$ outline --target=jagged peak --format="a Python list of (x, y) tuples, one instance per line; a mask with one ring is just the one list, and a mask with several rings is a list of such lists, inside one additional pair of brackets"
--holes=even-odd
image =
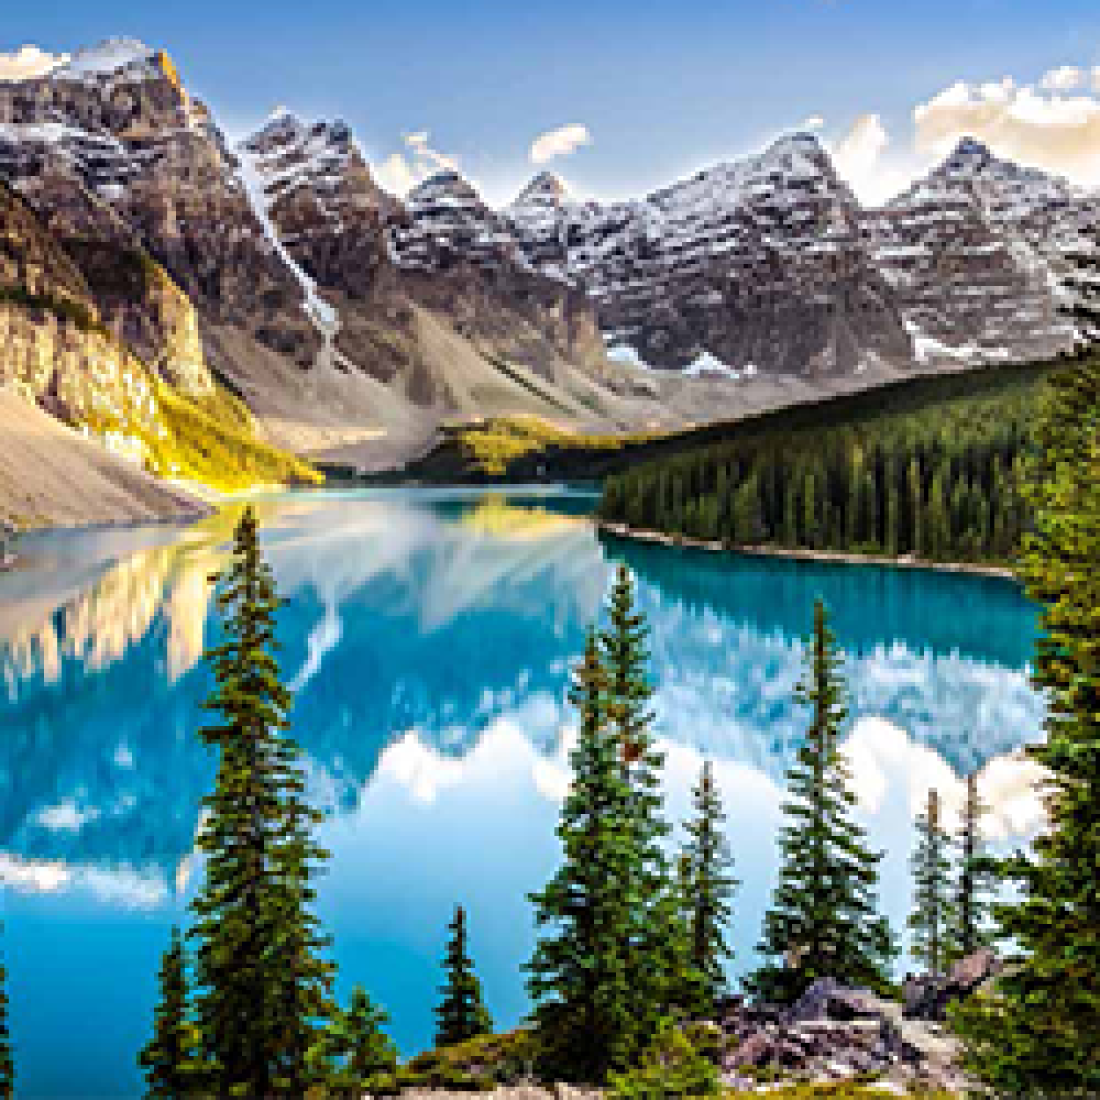
[(991, 158), (992, 154), (988, 146), (980, 140), (972, 136), (966, 135), (959, 140), (952, 154), (955, 157), (970, 157)]
[(350, 125), (341, 119), (305, 121), (285, 107), (281, 106), (273, 111), (258, 130), (238, 142), (238, 150), (261, 155), (286, 152), (297, 149), (310, 155), (347, 154), (352, 150), (354, 140)]
[(519, 193), (511, 205), (514, 208), (530, 205), (544, 206), (549, 205), (559, 206), (569, 199), (569, 190), (559, 175), (545, 169), (534, 176)]
[(782, 155), (794, 152), (807, 154), (825, 154), (825, 149), (819, 137), (814, 133), (807, 131), (795, 131), (776, 138), (766, 149), (763, 155)]
[(239, 143), (242, 148), (253, 151), (259, 151), (273, 144), (283, 144), (300, 139), (306, 132), (306, 125), (286, 107), (280, 105), (271, 112), (260, 128)]
[(465, 202), (481, 203), (481, 199), (476, 190), (458, 171), (452, 168), (444, 168), (434, 173), (416, 185), (409, 191), (405, 201), (409, 205), (432, 202), (445, 197), (460, 199)]
[(129, 37), (111, 37), (94, 45), (78, 49), (67, 62), (52, 71), (50, 75), (55, 78), (79, 80), (107, 76), (126, 70), (144, 69), (161, 73), (174, 70), (164, 51), (152, 48), (137, 38)]
[(998, 156), (983, 142), (971, 136), (965, 136), (959, 140), (952, 152), (932, 173), (934, 178), (945, 179), (967, 179), (979, 177), (990, 180), (994, 179), (1017, 186), (1052, 194), (1067, 193), (1073, 189), (1064, 177), (1033, 166), (1023, 165), (1016, 161)]

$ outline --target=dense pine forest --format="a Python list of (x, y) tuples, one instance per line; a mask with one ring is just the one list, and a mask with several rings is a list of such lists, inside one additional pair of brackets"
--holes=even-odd
[(745, 546), (765, 544), (802, 549), (915, 557), (921, 560), (1006, 563), (1016, 558), (1028, 519), (1020, 482), (1039, 401), (1040, 382), (1052, 368), (1042, 365), (953, 377), (946, 384), (900, 387), (879, 399), (826, 403), (792, 417), (773, 416), (729, 428), (725, 439), (642, 464), (606, 479), (599, 511), (601, 519), (638, 528)]

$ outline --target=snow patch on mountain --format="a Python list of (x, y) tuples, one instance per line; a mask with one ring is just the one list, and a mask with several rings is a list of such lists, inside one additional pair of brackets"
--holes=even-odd
[[(742, 378), (744, 372), (730, 366), (716, 357), (708, 351), (704, 351), (681, 370), (684, 375), (690, 377), (718, 376), (738, 380)], [(751, 373), (755, 373), (754, 365)]]
[(136, 38), (118, 37), (108, 39), (96, 45), (78, 50), (67, 63), (55, 69), (51, 74), (54, 78), (75, 80), (94, 79), (126, 69), (128, 75), (137, 75), (142, 67), (147, 67), (149, 76), (160, 75), (154, 63), (158, 53)]
[(643, 359), (635, 348), (628, 344), (611, 344), (606, 349), (606, 355), (609, 360), (618, 364), (641, 370), (656, 370)]
[(245, 144), (236, 149), (239, 161), (238, 178), (248, 198), (251, 207), (266, 237), (281, 260), (297, 281), (304, 295), (303, 308), (322, 339), (322, 348), (318, 357), (319, 365), (333, 365), (335, 353), (335, 340), (340, 328), (340, 320), (337, 311), (319, 295), (315, 282), (289, 252), (271, 217), (271, 200), (265, 185), (265, 178), (257, 164), (258, 157), (248, 149)]

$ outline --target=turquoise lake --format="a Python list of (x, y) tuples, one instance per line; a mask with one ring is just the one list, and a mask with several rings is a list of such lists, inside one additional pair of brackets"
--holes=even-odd
[[(772, 882), (783, 775), (806, 722), (792, 698), (814, 596), (825, 597), (849, 661), (853, 719), (847, 741), (862, 818), (885, 857), (881, 900), (898, 930), (908, 909), (912, 817), (932, 785), (951, 811), (960, 803), (961, 777), (978, 768), (994, 844), (1018, 845), (1037, 827), (1041, 815), (1019, 747), (1039, 737), (1044, 704), (1028, 682), (1036, 615), (1017, 587), (1005, 580), (913, 570), (751, 559), (601, 538), (585, 517), (596, 501), (581, 492), (378, 491), (273, 497), (259, 502), (266, 551), (288, 604), (280, 618), (283, 669), (295, 688), (294, 732), (305, 750), (313, 799), (328, 812), (320, 837), (333, 856), (320, 886), (319, 910), (333, 937), (341, 993), (362, 982), (392, 1016), (392, 1032), (406, 1055), (429, 1044), (446, 924), (456, 901), (469, 910), (473, 954), (498, 1026), (514, 1025), (527, 1008), (520, 971), (534, 940), (526, 893), (544, 883), (559, 857), (554, 828), (567, 777), (572, 716), (565, 700), (568, 672), (620, 559), (634, 569), (649, 622), (670, 819), (681, 821), (703, 758), (714, 759), (742, 886), (737, 898), (735, 974), (749, 964)], [(193, 851), (201, 798), (213, 781), (214, 759), (195, 736), (210, 681), (201, 650), (216, 634), (208, 577), (224, 561), (234, 514), (228, 512), (195, 525), (41, 535), (24, 540), (22, 567), (0, 578), (0, 867), (3, 931), (20, 1096), (135, 1097), (142, 1087), (134, 1057), (148, 1035), (159, 958), (172, 923), (184, 923), (201, 868)]]

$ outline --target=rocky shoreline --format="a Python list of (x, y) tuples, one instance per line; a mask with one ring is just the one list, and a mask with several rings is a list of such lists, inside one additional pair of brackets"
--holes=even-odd
[(918, 559), (912, 556), (891, 557), (884, 555), (857, 554), (768, 545), (734, 545), (718, 540), (704, 540), (647, 529), (632, 528), (627, 525), (596, 519), (595, 524), (599, 531), (618, 537), (670, 546), (679, 546), (735, 555), (811, 561), (849, 565), (874, 565), (993, 577), (1017, 582), (1016, 574), (1007, 567), (969, 563), (949, 563)]

